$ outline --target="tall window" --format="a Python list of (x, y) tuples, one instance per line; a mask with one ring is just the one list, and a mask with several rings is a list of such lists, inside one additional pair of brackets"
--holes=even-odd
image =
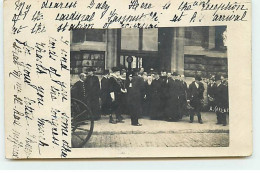
[(133, 28), (135, 29), (122, 29), (121, 32), (121, 49), (124, 50), (138, 50), (139, 48), (139, 29)]
[[(153, 67), (154, 68), (155, 63), (156, 65), (156, 60), (158, 56), (158, 45), (159, 47), (158, 38), (158, 28), (148, 29), (140, 29), (136, 28), (132, 29), (121, 29), (121, 48), (120, 57), (119, 62), (120, 60), (120, 65), (124, 67), (129, 68), (128, 65), (132, 65), (131, 66), (131, 68), (136, 68), (138, 69), (142, 67), (146, 70), (148, 70)], [(129, 64), (127, 61), (127, 57), (132, 57), (133, 61)]]
[(208, 27), (200, 26), (198, 27), (186, 27), (185, 30), (185, 45), (188, 46), (200, 46), (206, 48), (208, 47), (208, 40), (209, 36)]
[(147, 51), (158, 51), (158, 28), (154, 28), (156, 29), (143, 29), (142, 36), (142, 50)]
[(216, 26), (215, 31), (215, 43), (216, 49), (226, 49), (225, 40), (226, 42), (225, 38), (226, 40), (226, 31), (227, 27), (225, 26)]
[(130, 28), (132, 29), (122, 29), (121, 32), (121, 50), (125, 50), (142, 51), (158, 51), (158, 28), (148, 29), (141, 29), (133, 28), (135, 29)]
[(73, 33), (73, 40), (72, 38), (73, 43), (81, 43), (87, 41), (101, 42), (105, 42), (106, 38), (106, 30), (102, 29), (87, 29), (85, 30), (74, 30)]

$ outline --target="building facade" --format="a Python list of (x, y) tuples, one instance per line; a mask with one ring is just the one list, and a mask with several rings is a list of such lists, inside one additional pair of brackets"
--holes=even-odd
[[(95, 68), (97, 74), (102, 74), (105, 69), (111, 69), (112, 67), (119, 66), (127, 68), (139, 68), (143, 67), (148, 73), (151, 68), (158, 71), (165, 70), (169, 72), (175, 72), (190, 77), (194, 76), (197, 74), (207, 77), (217, 73), (227, 75), (228, 70), (227, 61), (227, 49), (225, 44), (226, 40), (226, 26), (202, 26), (198, 27), (180, 27), (170, 28), (166, 27), (149, 29), (105, 29), (75, 30), (70, 32), (71, 70), (71, 75), (75, 76), (82, 72), (87, 72), (87, 68)], [(128, 62), (131, 58), (132, 62)]]

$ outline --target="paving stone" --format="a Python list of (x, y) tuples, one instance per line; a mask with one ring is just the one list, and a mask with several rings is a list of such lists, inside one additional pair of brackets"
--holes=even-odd
[(197, 122), (189, 123), (189, 117), (185, 117), (179, 122), (170, 122), (155, 120), (151, 120), (148, 118), (143, 118), (139, 121), (144, 125), (139, 127), (130, 125), (130, 120), (128, 116), (124, 116), (125, 120), (125, 123), (112, 124), (108, 123), (108, 116), (102, 116), (101, 120), (95, 121), (94, 131), (90, 139), (84, 146), (86, 148), (106, 148), (129, 147), (229, 147), (229, 126), (216, 125), (216, 117), (215, 113), (202, 113), (204, 124), (200, 124)]

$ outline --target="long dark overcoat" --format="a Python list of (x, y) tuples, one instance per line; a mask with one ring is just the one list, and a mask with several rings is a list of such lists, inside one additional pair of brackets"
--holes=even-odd
[(111, 114), (111, 109), (112, 99), (110, 95), (110, 89), (109, 80), (111, 79), (103, 77), (101, 80), (101, 86), (100, 95), (101, 101), (102, 105), (101, 103), (102, 112), (105, 114)]
[(100, 105), (99, 101), (100, 95), (100, 85), (99, 80), (97, 76), (88, 76), (86, 79), (86, 86), (87, 100), (87, 104), (90, 108), (93, 114), (93, 118), (95, 119), (99, 119), (100, 117)]
[(152, 81), (151, 88), (152, 92), (151, 97), (151, 115), (150, 113), (151, 119), (159, 119), (160, 117), (160, 108), (161, 104), (160, 106), (161, 99), (160, 94), (161, 84), (160, 80), (153, 79), (155, 80)]
[(199, 82), (198, 85), (198, 89), (196, 85), (195, 86), (195, 81), (193, 81), (189, 86), (189, 92), (188, 97), (190, 101), (190, 105), (193, 107), (196, 112), (200, 112), (203, 106), (203, 98), (204, 88), (203, 83)]
[(179, 119), (179, 97), (180, 89), (180, 85), (179, 81), (175, 80), (171, 79), (168, 79), (169, 89), (168, 95), (169, 97), (167, 103), (167, 108), (166, 106), (167, 114), (168, 118), (169, 118), (174, 121), (180, 120)]
[(229, 87), (223, 84), (218, 85), (220, 86), (216, 86), (215, 97), (215, 106), (216, 104), (215, 111), (217, 111), (223, 113), (228, 112), (229, 104), (228, 88)]

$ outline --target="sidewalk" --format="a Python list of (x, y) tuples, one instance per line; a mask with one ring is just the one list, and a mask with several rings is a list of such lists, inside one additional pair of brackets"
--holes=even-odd
[(109, 124), (109, 116), (102, 116), (101, 120), (95, 121), (94, 131), (89, 141), (84, 147), (88, 148), (89, 147), (220, 147), (224, 147), (228, 146), (229, 142), (229, 126), (216, 125), (216, 117), (215, 113), (206, 113), (202, 113), (202, 117), (204, 124), (199, 124), (197, 121), (197, 117), (195, 117), (193, 123), (189, 123), (189, 117), (184, 117), (181, 121), (177, 122), (171, 122), (156, 120), (151, 120), (147, 118), (143, 118), (138, 121), (143, 125), (141, 126), (131, 126), (130, 117), (128, 116), (124, 116), (125, 120), (125, 123)]

